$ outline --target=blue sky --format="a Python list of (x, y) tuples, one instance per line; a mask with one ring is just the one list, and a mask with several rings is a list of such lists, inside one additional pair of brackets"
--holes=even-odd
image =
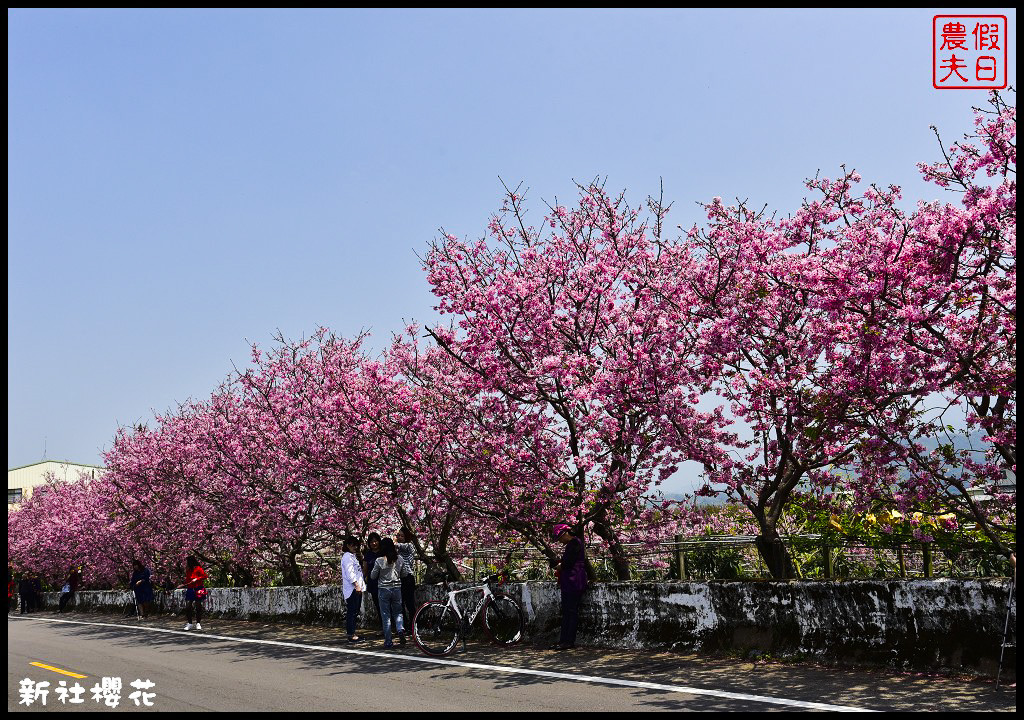
[[(401, 10), (244, 11), (8, 10), (8, 466), (15, 467), (48, 457), (98, 465), (118, 426), (146, 420), (190, 398), (205, 398), (236, 365), (247, 363), (249, 341), (268, 345), (275, 330), (297, 339), (323, 324), (344, 335), (370, 328), (377, 348), (408, 321), (434, 319), (432, 298), (417, 256), (442, 228), (459, 236), (480, 237), (503, 192), (499, 178), (526, 186), (538, 219), (546, 201), (573, 200), (574, 182), (601, 177), (636, 204), (663, 184), (674, 223), (688, 226), (701, 219), (697, 201), (739, 197), (789, 213), (804, 195), (802, 180), (818, 172), (834, 176), (843, 162), (872, 182), (903, 184), (908, 200), (941, 196), (919, 180), (915, 163), (938, 158), (933, 123), (948, 143), (970, 128), (970, 106), (984, 104), (985, 91), (935, 90), (930, 79), (933, 11)], [(971, 10), (1009, 16), (1009, 83), (1015, 86), (1015, 10)]]

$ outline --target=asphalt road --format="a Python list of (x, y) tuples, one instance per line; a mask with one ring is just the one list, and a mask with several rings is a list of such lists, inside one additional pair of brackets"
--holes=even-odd
[[(525, 646), (502, 650), (471, 639), (468, 650), (438, 661), (423, 655), (413, 646), (384, 651), (379, 635), (355, 646), (345, 643), (342, 632), (333, 629), (218, 620), (208, 621), (201, 632), (184, 632), (178, 618), (166, 618), (142, 622), (99, 615), (42, 613), (8, 618), (8, 711), (17, 711), (409, 711), (802, 711), (807, 710), (1016, 711), (1015, 687), (996, 692), (991, 682), (877, 671), (848, 671), (805, 665), (746, 662), (689, 655), (581, 649), (556, 653)], [(106, 677), (122, 679), (121, 702), (112, 709), (94, 700), (92, 689)], [(21, 686), (24, 680), (51, 683), (46, 703), (22, 704)], [(152, 707), (137, 706), (129, 697), (133, 680), (149, 680)], [(84, 687), (81, 705), (62, 704), (55, 693), (59, 684)], [(78, 679), (57, 671), (86, 676)]]

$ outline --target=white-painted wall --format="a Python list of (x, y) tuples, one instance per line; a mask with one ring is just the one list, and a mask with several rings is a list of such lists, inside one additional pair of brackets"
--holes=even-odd
[[(1004, 578), (895, 581), (737, 582), (600, 583), (587, 590), (580, 607), (578, 642), (583, 645), (670, 651), (809, 657), (833, 662), (924, 670), (951, 669), (994, 675), (1007, 609), (1009, 580)], [(344, 627), (345, 603), (339, 585), (312, 587), (250, 588), (211, 588), (204, 607), (212, 630), (218, 617)], [(560, 590), (554, 582), (513, 583), (503, 589), (523, 607), (527, 642), (542, 647), (558, 638), (561, 610)], [(119, 612), (128, 597), (127, 591), (78, 592), (77, 610)], [(380, 629), (370, 596), (364, 593), (363, 628)], [(417, 587), (417, 602), (443, 599), (439, 586)], [(184, 603), (183, 589), (171, 597), (169, 610), (180, 613)], [(46, 597), (52, 608), (57, 603), (57, 592)], [(1011, 621), (1015, 628), (1015, 606)]]

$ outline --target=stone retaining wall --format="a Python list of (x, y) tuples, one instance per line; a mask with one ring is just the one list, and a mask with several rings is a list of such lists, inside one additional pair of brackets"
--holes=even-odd
[[(778, 658), (803, 658), (862, 665), (880, 665), (918, 670), (954, 669), (994, 676), (1006, 617), (1009, 581), (1005, 579), (939, 579), (910, 581), (748, 582), (599, 583), (588, 590), (581, 605), (578, 643), (595, 646), (709, 652), (730, 652), (749, 656), (765, 654)], [(269, 588), (212, 588), (205, 602), (206, 615), (218, 617), (344, 626), (345, 606), (340, 586)], [(555, 583), (532, 582), (504, 588), (524, 607), (529, 641), (544, 643), (556, 641), (560, 619), (560, 596)], [(128, 596), (125, 591), (85, 591), (77, 593), (78, 608), (105, 611), (120, 610)], [(417, 602), (442, 597), (440, 587), (418, 587)], [(363, 627), (379, 627), (376, 611), (364, 602)], [(170, 601), (170, 611), (183, 612), (184, 591), (176, 591)], [(1015, 651), (1008, 651), (1008, 673), (1015, 675)], [(48, 593), (48, 606), (56, 607), (58, 593)], [(1015, 629), (1015, 607), (1010, 621)]]

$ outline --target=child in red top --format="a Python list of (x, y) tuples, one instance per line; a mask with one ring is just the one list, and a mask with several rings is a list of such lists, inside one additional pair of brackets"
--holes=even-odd
[(185, 583), (186, 593), (186, 615), (187, 621), (184, 630), (192, 630), (193, 613), (195, 616), (195, 629), (201, 630), (202, 601), (206, 594), (204, 583), (208, 576), (198, 563), (197, 559), (193, 556), (188, 556), (186, 563)]

